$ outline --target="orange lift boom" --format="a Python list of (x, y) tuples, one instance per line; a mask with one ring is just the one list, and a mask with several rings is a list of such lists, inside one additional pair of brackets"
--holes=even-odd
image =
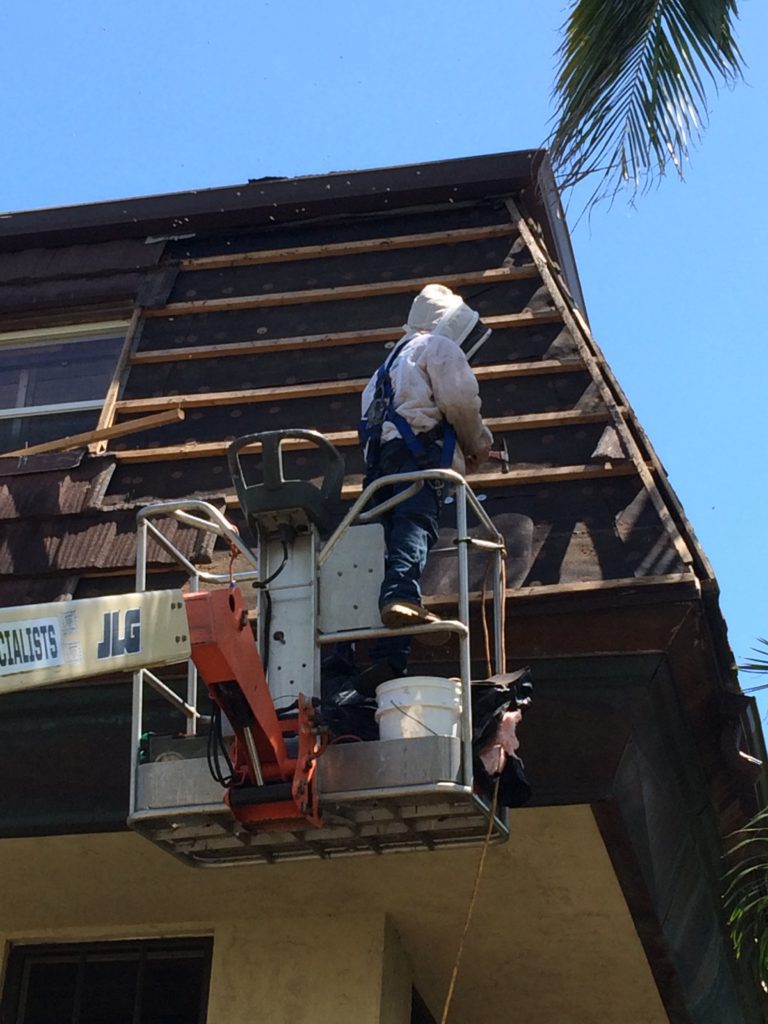
[[(326, 747), (326, 735), (320, 726), (312, 703), (299, 694), (297, 716), (281, 720), (276, 711), (240, 592), (235, 586), (225, 590), (187, 594), (184, 598), (190, 633), (193, 660), (213, 700), (231, 724), (235, 733), (231, 754), (233, 774), (225, 799), (233, 814), (243, 826), (274, 830), (321, 826), (316, 783), (316, 761)], [(296, 756), (288, 756), (286, 737), (295, 737)]]

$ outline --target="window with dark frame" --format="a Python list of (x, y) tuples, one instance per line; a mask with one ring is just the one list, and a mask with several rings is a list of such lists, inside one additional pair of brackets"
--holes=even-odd
[(10, 950), (0, 1011), (0, 1024), (204, 1024), (206, 1018), (212, 944), (211, 938), (146, 940), (77, 944), (36, 945), (13, 945)]
[(22, 448), (95, 428), (125, 340), (128, 324), (121, 321), (97, 324), (86, 324), (54, 330), (0, 333), (0, 452)]

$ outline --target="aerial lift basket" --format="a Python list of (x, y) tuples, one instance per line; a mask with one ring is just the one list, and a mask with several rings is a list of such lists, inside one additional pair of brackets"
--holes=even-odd
[[(464, 479), (450, 470), (435, 469), (384, 477), (367, 487), (332, 531), (334, 514), (337, 521), (344, 464), (338, 451), (318, 433), (301, 430), (249, 435), (234, 442), (228, 456), (238, 497), (256, 544), (254, 549), (218, 509), (201, 500), (170, 501), (147, 506), (138, 515), (136, 590), (147, 591), (146, 549), (150, 537), (164, 548), (187, 575), (190, 594), (203, 593), (213, 585), (225, 588), (255, 585), (258, 652), (265, 664), (272, 705), (279, 710), (295, 704), (304, 708), (304, 747), (296, 718), (286, 729), (293, 756), (311, 766), (312, 806), (304, 819), (277, 823), (244, 796), (222, 798), (221, 787), (210, 774), (201, 725), (211, 727), (198, 702), (198, 680), (194, 664), (189, 666), (182, 694), (148, 669), (138, 669), (134, 678), (130, 826), (187, 863), (203, 867), (469, 845), (484, 841), (491, 817), (490, 796), (477, 791), (473, 778), (468, 562), (471, 548), (495, 559), (492, 581), (495, 671), (500, 673), (503, 540)], [(322, 719), (321, 652), (335, 644), (391, 635), (378, 618), (377, 596), (385, 556), (381, 513), (433, 479), (454, 487), (457, 531), (455, 550), (458, 566), (458, 618), (407, 629), (408, 634), (446, 629), (458, 638), (458, 671), (463, 695), (459, 735), (333, 744), (324, 749), (317, 719)], [(240, 558), (238, 571), (215, 574), (192, 564), (162, 530), (163, 522), (176, 521), (211, 534)], [(146, 685), (165, 697), (187, 719), (183, 737), (146, 737)], [(323, 466), (319, 482), (285, 479), (282, 450), (310, 446)], [(255, 483), (243, 472), (250, 453), (261, 451), (261, 480)], [(502, 809), (491, 820), (492, 839), (500, 841), (509, 835)], [(381, 491), (394, 483), (405, 488), (398, 495), (376, 504)], [(469, 511), (482, 529), (483, 538), (467, 528)], [(243, 622), (240, 597), (232, 597)]]

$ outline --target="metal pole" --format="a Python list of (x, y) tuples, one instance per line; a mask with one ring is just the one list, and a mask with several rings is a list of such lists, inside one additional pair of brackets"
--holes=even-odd
[(137, 592), (141, 592), (146, 590), (146, 568), (147, 546), (147, 536), (146, 523), (143, 519), (139, 518), (137, 524), (136, 561), (136, 578), (135, 580)]
[[(170, 517), (202, 531), (212, 533), (233, 545), (244, 558), (255, 568), (251, 570), (234, 573), (234, 581), (252, 580), (258, 578), (257, 562), (253, 553), (227, 520), (215, 507), (204, 501), (196, 499), (187, 499), (180, 501), (159, 502), (145, 507), (137, 514), (137, 523), (146, 523), (153, 537), (185, 570), (190, 576), (198, 575), (201, 580), (213, 583), (224, 583), (230, 580), (229, 574), (217, 574), (201, 571), (190, 562), (166, 536), (150, 521), (155, 518)], [(188, 508), (197, 511), (209, 517), (205, 519), (189, 513)]]
[[(132, 724), (131, 731), (132, 735), (130, 769), (129, 800), (129, 814), (133, 814), (136, 806), (136, 791), (139, 750), (142, 733), (143, 701), (143, 669), (133, 673), (132, 690)], [(146, 590), (146, 574), (147, 534), (145, 522), (140, 519), (137, 525), (136, 560), (136, 578), (135, 583), (137, 592), (142, 592)]]
[(436, 623), (391, 629), (385, 627), (354, 629), (322, 634), (318, 636), (318, 644), (325, 645), (341, 642), (357, 640), (375, 639), (384, 637), (401, 635), (406, 636), (417, 636), (429, 633), (439, 633), (448, 632), (464, 636), (467, 632), (467, 626), (457, 620), (447, 620), (443, 619)]
[(466, 633), (460, 636), (459, 652), (460, 658), (460, 674), (462, 685), (462, 741), (463, 779), (465, 786), (471, 786), (473, 779), (472, 750), (471, 667), (471, 653), (469, 627), (469, 599), (468, 534), (466, 496), (466, 486), (463, 479), (456, 492), (456, 514), (458, 541), (458, 602), (459, 620), (466, 625)]
[[(427, 482), (440, 479), (458, 485), (464, 480), (459, 474), (449, 469), (419, 470), (402, 474), (393, 474), (381, 477), (367, 486), (349, 510), (318, 555), (318, 566), (322, 566), (328, 558), (341, 537), (354, 522), (367, 523), (379, 516), (381, 512), (390, 509), (414, 494)], [(366, 512), (362, 511), (377, 491), (392, 484), (405, 484), (410, 486), (374, 508)]]
[(133, 814), (136, 808), (136, 795), (138, 760), (142, 731), (141, 724), (143, 712), (142, 702), (143, 696), (143, 670), (139, 670), (133, 674), (132, 693), (132, 735), (130, 773), (129, 815)]
[(494, 656), (495, 672), (498, 674), (506, 671), (506, 666), (502, 664), (503, 642), (502, 632), (504, 628), (504, 609), (505, 595), (502, 585), (502, 566), (505, 553), (503, 549), (496, 552), (494, 560), (493, 604), (494, 614), (493, 618), (494, 624)]
[[(194, 661), (190, 659), (187, 664), (187, 705), (197, 711), (198, 672)], [(186, 736), (193, 736), (197, 734), (197, 721), (198, 717), (196, 713), (187, 717), (186, 726)], [(199, 591), (199, 577), (196, 573), (189, 581), (189, 591), (193, 593)]]
[(143, 681), (188, 718), (195, 720), (200, 717), (195, 707), (189, 704), (176, 694), (172, 689), (149, 670), (142, 670), (144, 678)]
[(264, 786), (264, 781), (260, 760), (253, 735), (250, 727), (246, 727), (243, 731), (243, 737), (257, 786)]

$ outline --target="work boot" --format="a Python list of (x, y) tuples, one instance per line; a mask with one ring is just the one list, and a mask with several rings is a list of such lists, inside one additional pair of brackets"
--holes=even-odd
[[(440, 622), (440, 618), (419, 605), (403, 600), (398, 599), (386, 604), (381, 610), (381, 618), (384, 625), (390, 629), (396, 629)], [(413, 638), (426, 646), (443, 646), (448, 640), (451, 634), (447, 631), (439, 631), (419, 634)]]

